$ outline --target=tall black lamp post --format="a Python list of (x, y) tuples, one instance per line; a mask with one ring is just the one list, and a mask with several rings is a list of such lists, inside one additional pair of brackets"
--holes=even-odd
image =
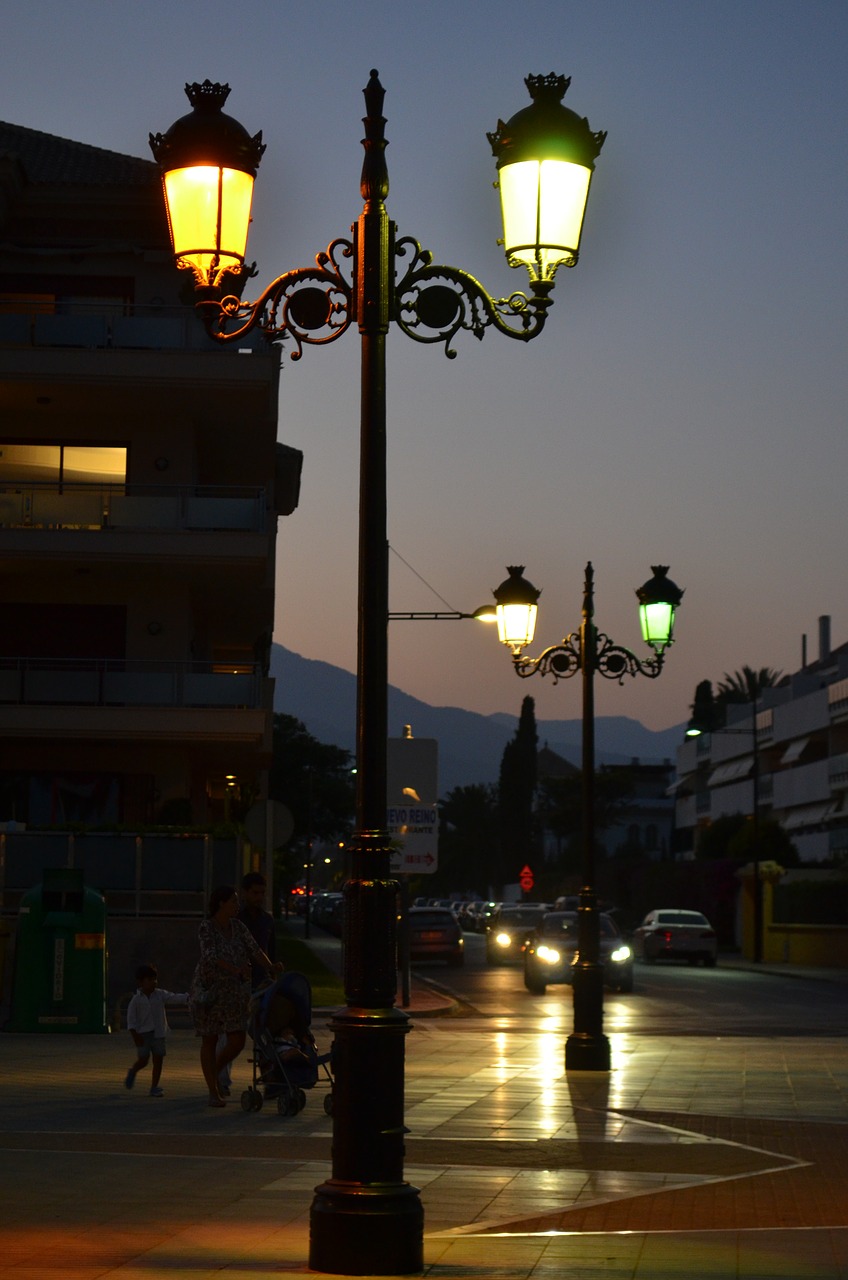
[(186, 87), (193, 111), (150, 142), (162, 174), (175, 258), (194, 275), (198, 308), (208, 333), (221, 342), (236, 342), (254, 328), (272, 342), (292, 342), (291, 359), (299, 359), (305, 345), (331, 343), (355, 323), (361, 337), (357, 750), (357, 832), (352, 843), (351, 877), (345, 887), (345, 1008), (333, 1018), (335, 1073), (332, 1176), (317, 1188), (312, 1206), (309, 1265), (316, 1270), (347, 1274), (412, 1273), (423, 1267), (423, 1213), (418, 1191), (404, 1180), (403, 1077), (407, 1016), (396, 1007), (396, 882), (391, 878), (386, 796), (388, 562), (386, 531), (386, 336), (392, 323), (417, 342), (443, 344), (448, 357), (460, 330), (482, 337), (488, 327), (523, 342), (537, 337), (546, 322), (557, 267), (576, 264), (591, 175), (605, 136), (560, 102), (570, 82), (560, 75), (532, 76), (525, 80), (533, 102), (488, 136), (497, 160), (507, 262), (529, 269), (529, 291), (495, 299), (469, 273), (435, 263), (412, 237), (398, 237), (384, 205), (389, 189), (382, 110), (384, 91), (374, 70), (365, 89), (365, 152), (360, 189), (365, 204), (349, 239), (336, 239), (308, 266), (281, 274), (254, 302), (241, 302), (240, 293), (252, 270), (244, 265), (251, 192), (264, 144), (222, 110), (229, 88), (208, 81)]
[(555, 682), (582, 673), (582, 882), (578, 913), (578, 953), (573, 976), (573, 1030), (565, 1045), (565, 1070), (609, 1071), (611, 1047), (603, 1031), (603, 970), (600, 958), (600, 926), (595, 878), (595, 755), (594, 678), (596, 674), (623, 683), (626, 675), (656, 678), (663, 668), (665, 651), (673, 641), (674, 613), (684, 594), (667, 576), (667, 566), (653, 566), (653, 577), (636, 591), (644, 640), (654, 651), (654, 656), (640, 661), (630, 650), (615, 644), (595, 627), (593, 569), (590, 562), (585, 571), (581, 629), (533, 659), (522, 654), (522, 649), (533, 640), (539, 591), (523, 577), (523, 566), (509, 567), (509, 576), (495, 592), (500, 640), (512, 650), (514, 669), (519, 676), (551, 675)]

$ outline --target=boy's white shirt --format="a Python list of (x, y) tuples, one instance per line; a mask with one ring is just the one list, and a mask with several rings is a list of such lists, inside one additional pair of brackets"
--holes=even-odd
[(129, 1002), (127, 1013), (127, 1029), (142, 1034), (152, 1031), (158, 1039), (166, 1035), (168, 1028), (165, 1003), (180, 1005), (188, 1005), (189, 999), (188, 993), (174, 993), (158, 987), (148, 996), (139, 988)]

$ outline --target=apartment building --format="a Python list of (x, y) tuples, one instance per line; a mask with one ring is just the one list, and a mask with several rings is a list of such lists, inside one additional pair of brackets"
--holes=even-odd
[(271, 749), (272, 685), (268, 672), (273, 616), (276, 518), (293, 513), (298, 501), (301, 454), (277, 442), (279, 354), (259, 338), (233, 350), (207, 340), (171, 255), (157, 169), (154, 163), (0, 122), (0, 824), (17, 831), (73, 825), (80, 828), (205, 825), (230, 818), (264, 796)]
[(697, 850), (698, 831), (720, 817), (738, 813), (753, 815), (755, 799), (760, 816), (777, 819), (791, 836), (803, 862), (843, 861), (848, 853), (848, 644), (831, 649), (829, 616), (819, 618), (818, 658), (808, 663), (805, 655), (800, 669), (763, 693), (756, 706), (729, 706), (727, 724), (722, 730), (689, 739), (677, 751), (676, 816), (678, 856), (693, 856)]

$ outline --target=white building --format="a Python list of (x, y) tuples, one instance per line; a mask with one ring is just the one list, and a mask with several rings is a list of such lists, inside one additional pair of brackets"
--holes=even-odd
[[(697, 849), (698, 832), (721, 817), (738, 813), (753, 815), (755, 789), (759, 814), (778, 820), (789, 833), (803, 861), (820, 863), (845, 858), (848, 846), (848, 644), (830, 649), (830, 617), (819, 618), (819, 657), (765, 692), (755, 706), (729, 706), (726, 728), (688, 740), (678, 749), (676, 807), (678, 856), (692, 857)], [(756, 743), (752, 729), (756, 709)]]

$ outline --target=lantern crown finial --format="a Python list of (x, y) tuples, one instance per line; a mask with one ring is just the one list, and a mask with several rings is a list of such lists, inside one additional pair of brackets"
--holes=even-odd
[(524, 81), (533, 102), (547, 100), (560, 103), (571, 83), (571, 77), (566, 77), (552, 72), (544, 76), (540, 75), (528, 75)]
[(196, 109), (218, 110), (222, 109), (231, 91), (229, 84), (214, 83), (207, 78), (203, 82), (185, 83), (185, 92), (192, 107)]

